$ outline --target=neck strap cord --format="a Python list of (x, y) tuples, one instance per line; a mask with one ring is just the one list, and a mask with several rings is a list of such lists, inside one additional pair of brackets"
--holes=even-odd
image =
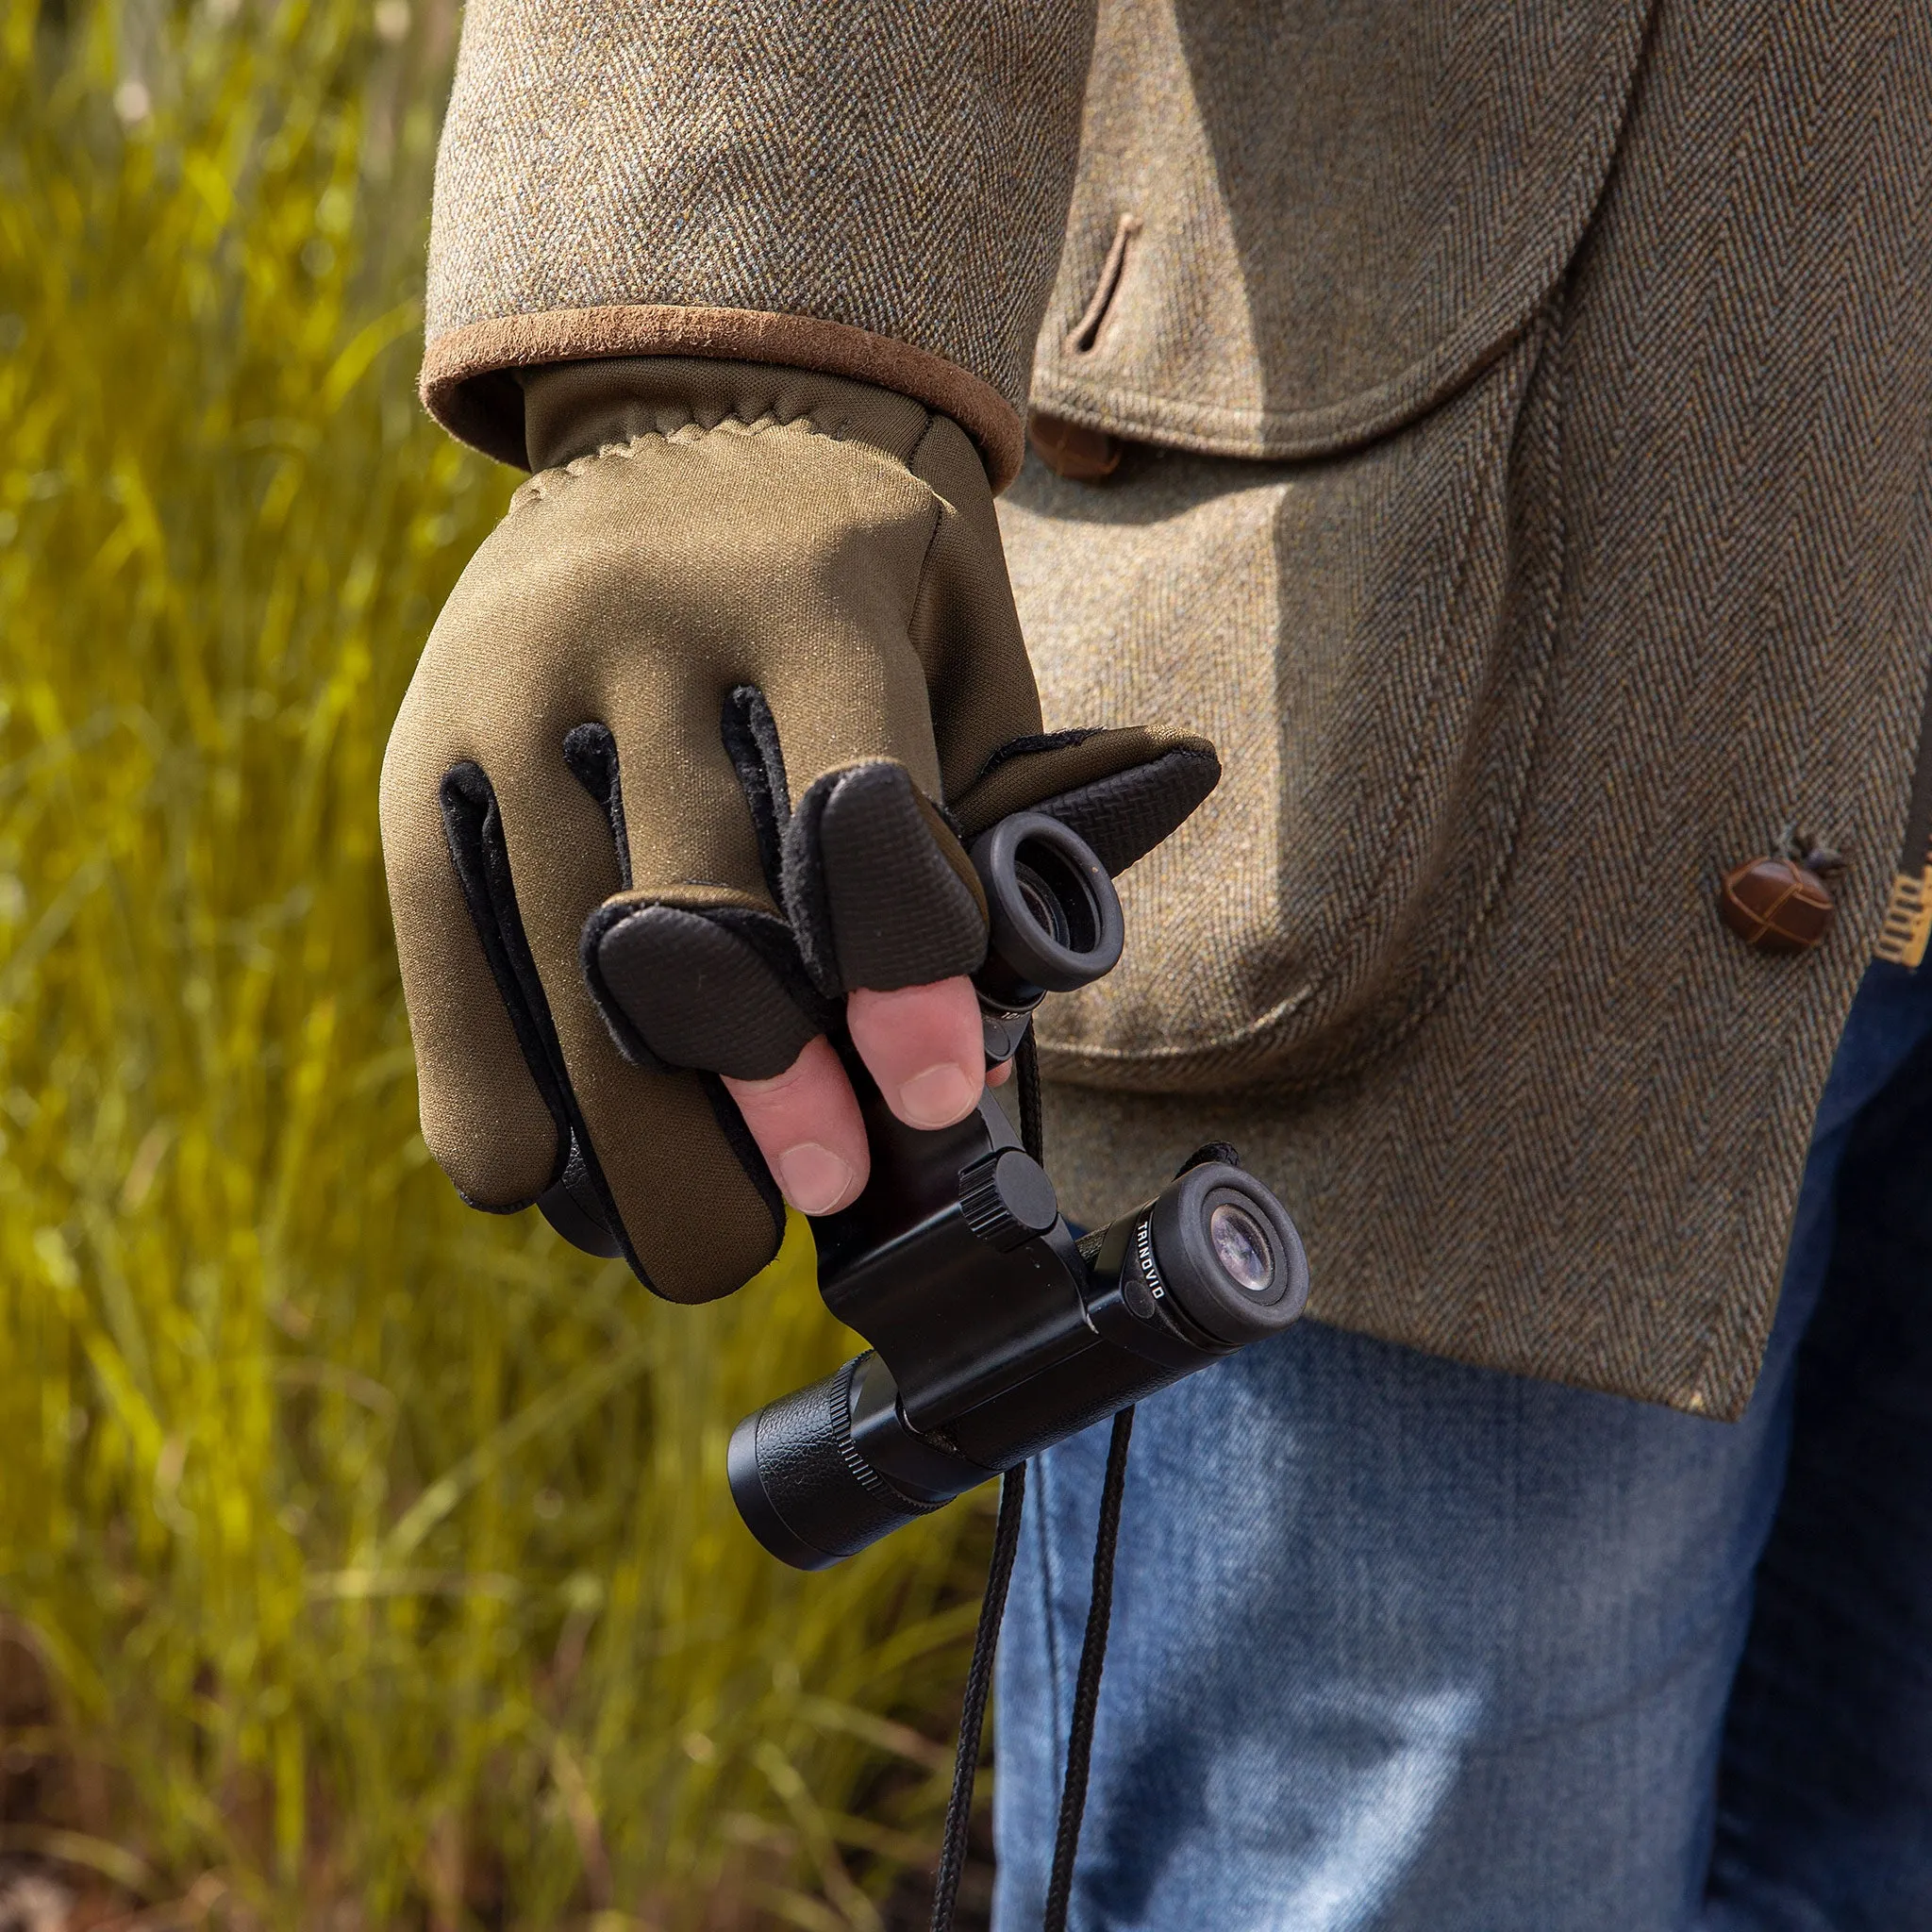
[[(1090, 1602), (1078, 1671), (1042, 1932), (1065, 1932), (1091, 1767), (1092, 1742), (1110, 1622), (1120, 1518), (1134, 1410), (1130, 1406), (1114, 1416), (1100, 1505)], [(967, 1677), (959, 1737), (936, 1880), (931, 1932), (953, 1932), (958, 1888), (963, 1869), (996, 1646), (1017, 1554), (1024, 1499), (1026, 1464), (1019, 1464), (1004, 1475), (994, 1545)], [(1036, 1049), (1030, 1028), (1015, 1057), (1024, 1144), (1031, 1158), (1041, 1160), (1043, 1131)]]

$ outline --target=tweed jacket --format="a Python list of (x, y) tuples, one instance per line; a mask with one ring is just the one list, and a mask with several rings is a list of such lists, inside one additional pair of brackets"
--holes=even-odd
[[(1158, 722), (1212, 737), (1228, 775), (1192, 823), (1125, 879), (1129, 953), (1111, 978), (1048, 1009), (1049, 1159), (1073, 1215), (1094, 1222), (1152, 1188), (1196, 1143), (1227, 1138), (1291, 1205), (1307, 1238), (1321, 1319), (1464, 1360), (1732, 1417), (1748, 1399), (1770, 1324), (1812, 1116), (1860, 974), (1918, 970), (1932, 916), (1932, 776), (1924, 742), (1931, 643), (1932, 11), (1908, 0), (1528, 0), (1505, 8), (1460, 0), (1103, 0), (1096, 12), (1015, 1), (471, 0), (439, 169), (423, 394), (441, 422), (485, 450), (524, 460), (519, 366), (608, 355), (691, 354), (814, 367), (895, 388), (957, 419), (1003, 489), (1003, 536), (1050, 724)], [(1723, 879), (1740, 862), (1820, 845), (1841, 855), (1823, 942), (1782, 953), (1718, 917)], [(1106, 478), (1084, 482), (1024, 458), (1027, 408), (1114, 438)]]

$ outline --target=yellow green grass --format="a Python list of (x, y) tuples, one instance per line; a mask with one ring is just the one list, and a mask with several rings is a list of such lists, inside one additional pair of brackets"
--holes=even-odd
[(657, 1305), (620, 1270), (565, 1250), (530, 1216), (496, 1221), (463, 1210), (423, 1149), (377, 852), (375, 777), (389, 723), (434, 611), (514, 481), (427, 425), (411, 395), (429, 162), (453, 33), (451, 9), (334, 0), (140, 8), (0, 0), (0, 1855), (35, 1854), (142, 1924), (871, 1926), (895, 1865), (927, 1850), (974, 1586), (978, 1524), (958, 1509), (821, 1578), (799, 1578), (757, 1553), (725, 1498), (723, 1442), (737, 1417), (848, 1348), (812, 1294), (800, 1243), (740, 1297), (703, 1311)]

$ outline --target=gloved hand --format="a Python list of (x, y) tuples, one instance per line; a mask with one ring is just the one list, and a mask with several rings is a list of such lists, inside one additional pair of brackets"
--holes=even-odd
[(843, 1024), (891, 1106), (915, 1126), (960, 1118), (978, 1097), (978, 1020), (964, 975), (984, 957), (987, 910), (960, 841), (1024, 806), (1058, 814), (1117, 872), (1163, 837), (1212, 789), (1219, 768), (1203, 741), (1135, 730), (1043, 736), (980, 458), (955, 424), (895, 393), (811, 374), (726, 362), (653, 358), (561, 366), (524, 376), (532, 477), (470, 565), (433, 630), (395, 724), (382, 775), (384, 849), (429, 1147), (469, 1202), (503, 1213), (536, 1202), (588, 1245), (602, 1226), (648, 1287), (675, 1301), (704, 1301), (735, 1289), (773, 1257), (784, 1224), (775, 1165), (808, 1211), (830, 1211), (859, 1191), (866, 1158), (856, 1102), (824, 1030)]

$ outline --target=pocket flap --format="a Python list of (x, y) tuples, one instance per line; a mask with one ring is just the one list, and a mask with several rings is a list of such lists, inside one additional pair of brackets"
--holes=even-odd
[(1320, 455), (1389, 430), (1451, 392), (1524, 329), (1575, 249), (1608, 170), (1642, 43), (1649, 0), (1469, 0), (1419, 6), (1415, 0), (1113, 0), (1103, 6), (1068, 239), (1036, 358), (1034, 399), (1042, 408), (1131, 437), (1226, 455), (1286, 458)]

